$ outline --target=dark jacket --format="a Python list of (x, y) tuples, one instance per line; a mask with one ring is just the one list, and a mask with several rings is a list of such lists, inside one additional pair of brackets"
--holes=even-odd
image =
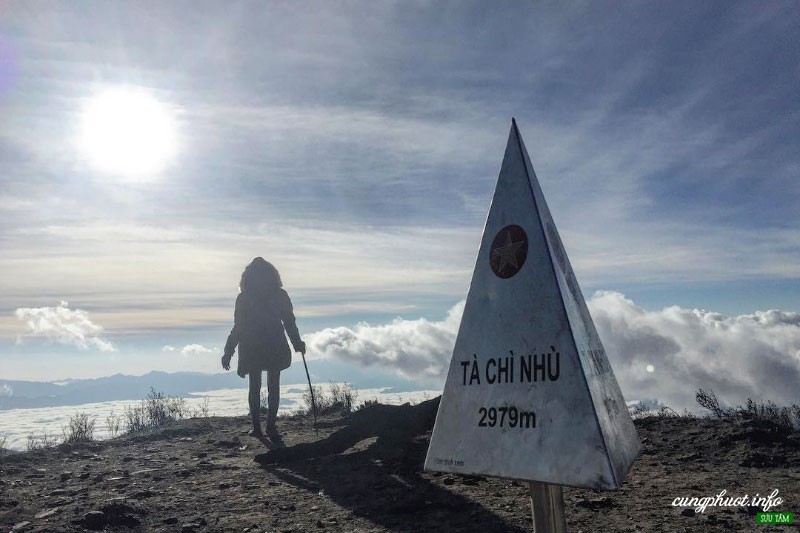
[(291, 365), (291, 355), (284, 331), (288, 334), (295, 351), (300, 351), (302, 343), (296, 324), (291, 301), (285, 290), (281, 288), (268, 295), (256, 296), (239, 293), (235, 304), (234, 325), (227, 340), (224, 352), (230, 358), (238, 345), (238, 357), (237, 372), (242, 378), (253, 371), (272, 370), (284, 370)]

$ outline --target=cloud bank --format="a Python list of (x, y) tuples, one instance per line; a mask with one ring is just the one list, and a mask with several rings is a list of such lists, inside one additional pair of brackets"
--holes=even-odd
[(68, 302), (62, 301), (55, 307), (23, 308), (16, 309), (15, 314), (18, 320), (25, 322), (27, 330), (19, 339), (26, 337), (43, 338), (63, 344), (72, 345), (82, 349), (93, 347), (103, 352), (111, 352), (116, 351), (116, 347), (101, 336), (102, 326), (93, 322), (89, 317), (88, 312), (77, 309), (70, 309)]
[[(646, 400), (660, 402), (676, 409), (697, 409), (693, 394), (700, 388), (713, 389), (721, 400), (730, 404), (743, 403), (748, 398), (786, 404), (800, 401), (797, 385), (800, 380), (800, 314), (773, 310), (729, 317), (714, 312), (686, 309), (676, 306), (648, 312), (620, 293), (599, 291), (587, 302), (626, 400)], [(442, 385), (447, 370), (464, 305), (463, 301), (452, 307), (442, 321), (396, 319), (388, 324), (373, 326), (362, 322), (353, 329), (343, 327), (326, 329), (308, 336), (309, 354), (314, 357), (332, 357), (366, 366), (375, 365), (389, 369), (404, 377)]]
[(671, 306), (658, 311), (647, 311), (617, 292), (599, 291), (587, 302), (626, 399), (655, 398), (670, 407), (696, 409), (694, 394), (698, 388), (713, 389), (722, 402), (741, 404), (748, 398), (773, 401), (779, 404), (800, 403), (797, 385), (800, 380), (800, 313), (771, 310), (729, 317), (715, 312)]
[(310, 357), (333, 357), (367, 366), (375, 365), (392, 370), (403, 377), (431, 383), (443, 382), (454, 344), (464, 305), (463, 300), (450, 309), (443, 321), (430, 321), (426, 319), (406, 320), (398, 318), (389, 324), (373, 326), (361, 322), (353, 329), (345, 327), (330, 328), (308, 335), (307, 342)]

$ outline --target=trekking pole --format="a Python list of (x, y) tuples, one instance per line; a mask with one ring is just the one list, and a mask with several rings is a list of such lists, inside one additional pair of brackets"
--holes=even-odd
[(314, 392), (313, 387), (311, 383), (310, 376), (305, 357), (305, 353), (301, 352), (305, 370), (307, 377), (311, 396), (312, 410), (314, 422), (315, 435), (318, 436), (318, 432), (316, 410)]

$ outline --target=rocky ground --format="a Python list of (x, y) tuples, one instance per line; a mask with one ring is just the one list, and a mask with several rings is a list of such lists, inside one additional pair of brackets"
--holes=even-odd
[[(270, 451), (248, 435), (247, 417), (194, 419), (161, 429), (106, 441), (6, 456), (0, 463), (0, 531), (277, 531), (282, 532), (333, 531), (394, 532), (406, 531), (481, 532), (531, 531), (528, 485), (510, 480), (422, 472), (422, 466), (438, 401), (432, 400), (416, 406), (370, 406), (347, 418), (324, 417), (317, 437), (308, 418), (291, 418), (280, 421), (288, 448)], [(797, 526), (757, 526), (754, 507), (709, 508), (703, 514), (670, 505), (677, 496), (714, 496), (724, 489), (729, 496), (768, 494), (777, 488), (783, 503), (773, 510), (800, 513), (800, 435), (780, 433), (774, 425), (743, 421), (651, 417), (635, 421), (645, 447), (620, 491), (603, 493), (565, 488), (568, 532), (647, 531), (797, 531)]]

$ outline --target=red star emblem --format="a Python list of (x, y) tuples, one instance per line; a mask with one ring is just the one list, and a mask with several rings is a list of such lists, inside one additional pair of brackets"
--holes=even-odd
[(498, 232), (493, 241), (490, 250), (490, 255), (489, 260), (492, 271), (500, 278), (505, 279), (512, 277), (521, 269), (524, 264), (527, 257), (528, 243), (527, 236), (524, 230), (518, 225), (510, 225), (503, 228)]

